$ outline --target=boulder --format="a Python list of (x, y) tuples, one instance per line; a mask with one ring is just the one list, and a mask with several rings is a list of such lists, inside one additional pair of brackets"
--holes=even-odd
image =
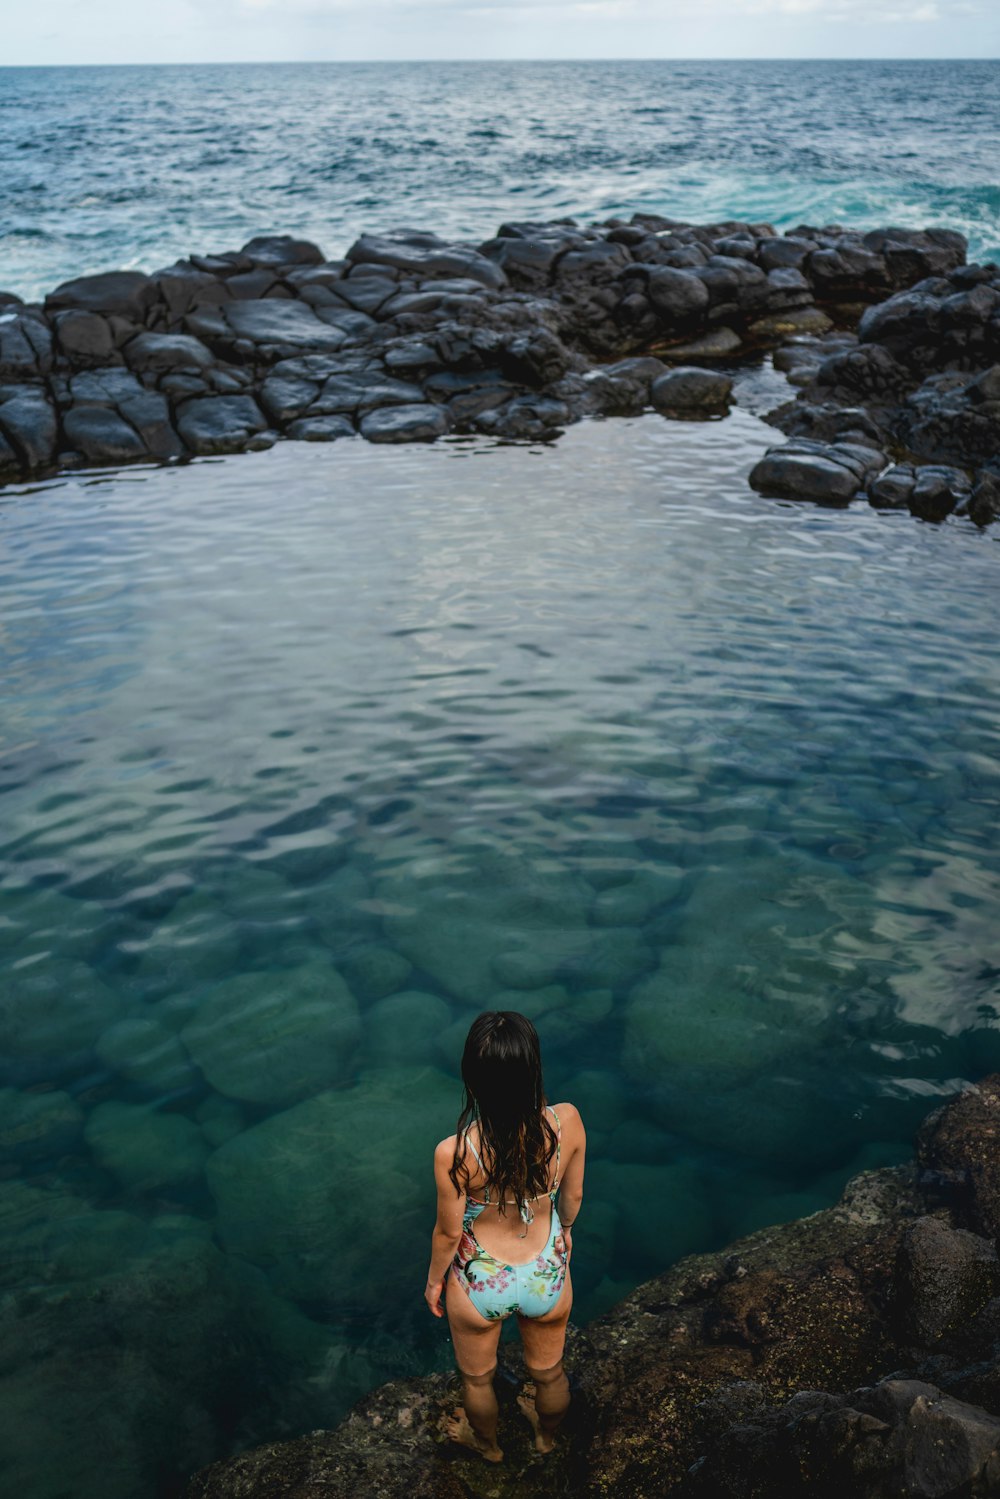
[(87, 1116), (84, 1133), (87, 1145), (101, 1166), (112, 1173), (126, 1190), (137, 1192), (158, 1192), (197, 1181), (203, 1172), (209, 1149), (198, 1126), (183, 1114), (160, 1112), (150, 1107), (109, 1100), (95, 1106)]
[(120, 1016), (125, 1003), (119, 993), (101, 981), (87, 964), (51, 957), (8, 973), (0, 998), (0, 1075), (18, 1084), (78, 1077), (92, 1061), (94, 1045), (101, 1033)]
[[(460, 1101), (455, 1083), (433, 1069), (407, 1067), (366, 1076), (349, 1088), (325, 1091), (269, 1118), (229, 1140), (211, 1155), (205, 1169), (217, 1209), (217, 1227), (222, 1244), (267, 1272), (275, 1291), (306, 1304), (357, 1314), (383, 1305), (381, 1283), (371, 1266), (384, 1260), (387, 1274), (396, 1275), (398, 1265), (416, 1264), (426, 1253), (428, 1215), (434, 1212), (433, 1181), (429, 1174), (428, 1142), (442, 1139), (453, 1129)], [(405, 1114), (407, 1129), (398, 1128)]]
[(5, 1164), (51, 1160), (74, 1146), (82, 1132), (84, 1113), (78, 1103), (65, 1091), (22, 1092), (12, 1088), (0, 1088), (0, 1163)]
[(68, 308), (106, 315), (114, 314), (139, 324), (144, 323), (147, 312), (157, 299), (157, 285), (151, 277), (138, 271), (113, 271), (74, 279), (63, 283), (46, 296), (44, 304), (46, 313)]
[(0, 386), (0, 432), (23, 465), (30, 470), (43, 468), (51, 463), (55, 455), (57, 432), (57, 420), (55, 410), (42, 389), (25, 385)]
[(214, 366), (215, 360), (210, 350), (198, 338), (182, 334), (169, 334), (144, 331), (126, 342), (123, 351), (125, 359), (130, 368), (137, 371), (161, 372), (180, 368), (202, 370)]
[(725, 408), (730, 398), (733, 383), (731, 378), (718, 372), (681, 365), (657, 377), (650, 386), (650, 398), (653, 405), (660, 411), (718, 410)]
[(185, 1047), (217, 1092), (234, 1099), (280, 1107), (308, 1097), (350, 1076), (362, 1028), (357, 1005), (336, 969), (326, 962), (314, 961), (296, 968), (246, 973), (223, 980), (208, 992), (180, 1035)]
[(361, 435), (373, 443), (397, 443), (415, 441), (431, 441), (445, 434), (451, 425), (447, 412), (440, 407), (423, 403), (386, 406), (370, 411), (360, 419)]
[(258, 265), (276, 267), (301, 266), (313, 266), (325, 263), (323, 252), (312, 242), (285, 235), (259, 236), (251, 239), (242, 247), (240, 254)]
[(113, 362), (115, 345), (110, 323), (105, 317), (93, 312), (71, 309), (54, 315), (53, 321), (60, 353), (74, 366), (109, 363)]
[(190, 1088), (197, 1081), (197, 1074), (186, 1051), (174, 1033), (153, 1016), (133, 1015), (117, 1021), (101, 1034), (96, 1043), (95, 1050), (101, 1062), (111, 1071), (149, 1092), (159, 1095), (167, 1095)]
[(177, 423), (179, 435), (192, 453), (200, 455), (236, 452), (243, 448), (251, 435), (264, 430), (269, 424), (252, 397), (248, 395), (194, 397), (179, 408)]
[(0, 311), (0, 379), (29, 380), (36, 379), (48, 373), (52, 366), (52, 333), (46, 321), (36, 309), (12, 309), (6, 305)]
[[(903, 1342), (933, 1349), (950, 1345), (961, 1347), (971, 1341), (988, 1342), (983, 1315), (988, 1303), (1000, 1294), (1000, 1261), (993, 1243), (964, 1229), (956, 1229), (941, 1219), (925, 1215), (905, 1230), (899, 1249), (894, 1280), (894, 1308)], [(1000, 1335), (1000, 1319), (993, 1317), (992, 1336)]]
[(89, 463), (113, 465), (150, 457), (146, 445), (132, 426), (113, 410), (103, 406), (75, 405), (63, 417), (63, 428), (68, 444), (81, 453)]
[(749, 482), (758, 492), (788, 499), (805, 499), (822, 503), (845, 504), (856, 496), (884, 465), (884, 456), (875, 450), (848, 443), (825, 444), (803, 439), (794, 439), (783, 447), (770, 449), (751, 471)]
[(414, 231), (401, 231), (392, 235), (363, 235), (347, 252), (347, 259), (351, 264), (362, 263), (391, 267), (423, 279), (454, 276), (473, 280), (487, 288), (496, 289), (506, 285), (506, 276), (499, 265), (474, 249), (449, 244), (433, 234)]

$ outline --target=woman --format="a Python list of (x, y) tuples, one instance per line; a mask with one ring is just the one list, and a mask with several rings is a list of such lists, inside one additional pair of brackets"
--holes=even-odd
[[(534, 1428), (537, 1451), (548, 1453), (569, 1404), (569, 1388), (562, 1362), (566, 1327), (572, 1305), (571, 1234), (583, 1197), (585, 1133), (577, 1108), (566, 1102), (553, 1109), (545, 1100), (537, 1032), (529, 1020), (515, 1011), (484, 1012), (471, 1026), (461, 1063), (465, 1094), (456, 1133), (437, 1144), (434, 1160), (438, 1204), (425, 1300), (438, 1318), (447, 1275), (446, 1309), (463, 1389), (463, 1404), (446, 1423), (449, 1437), (495, 1463), (503, 1458), (497, 1443), (498, 1406), (492, 1384), (502, 1320), (516, 1313), (528, 1372), (533, 1382), (518, 1403)], [(558, 1190), (563, 1219), (555, 1208)]]

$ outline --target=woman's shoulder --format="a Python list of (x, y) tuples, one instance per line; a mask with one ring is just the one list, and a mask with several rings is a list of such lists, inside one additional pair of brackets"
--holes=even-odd
[(435, 1164), (446, 1164), (450, 1167), (454, 1159), (457, 1139), (457, 1135), (453, 1134), (439, 1141), (434, 1152)]
[(582, 1118), (576, 1106), (567, 1101), (549, 1105), (556, 1114), (563, 1129), (570, 1128), (582, 1127)]

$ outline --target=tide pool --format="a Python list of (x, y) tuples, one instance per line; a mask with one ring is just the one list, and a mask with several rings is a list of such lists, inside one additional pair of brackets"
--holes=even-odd
[(590, 1162), (573, 1266), (581, 1322), (678, 1257), (830, 1203), (856, 1170), (909, 1157), (913, 1128), (935, 1101), (1000, 1064), (996, 925), (999, 683), (994, 647), (997, 539), (956, 518), (938, 527), (865, 507), (833, 511), (758, 498), (745, 477), (775, 432), (743, 410), (720, 422), (586, 421), (544, 449), (466, 439), (390, 451), (355, 440), (147, 470), (77, 475), (1, 495), (0, 948), (0, 1265), (4, 1283), (0, 1438), (10, 1489), (28, 1499), (129, 1499), (173, 1492), (182, 1474), (243, 1446), (332, 1424), (373, 1383), (450, 1364), (446, 1333), (421, 1300), (433, 1213), (432, 1149), (458, 1116), (460, 1046), (482, 1008), (518, 1008), (540, 1029), (550, 1098), (576, 1102), (589, 1129)]

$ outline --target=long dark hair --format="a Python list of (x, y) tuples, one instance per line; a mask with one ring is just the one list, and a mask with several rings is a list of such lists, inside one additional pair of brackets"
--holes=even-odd
[(502, 1214), (510, 1197), (521, 1213), (528, 1199), (548, 1192), (549, 1166), (557, 1146), (557, 1137), (544, 1111), (545, 1101), (538, 1034), (530, 1020), (516, 1011), (495, 1011), (482, 1013), (471, 1025), (460, 1066), (465, 1089), (462, 1110), (456, 1128), (456, 1146), (449, 1175), (457, 1191), (465, 1193), (471, 1175), (465, 1155), (465, 1133), (473, 1119), (479, 1124), (479, 1149), (488, 1187), (494, 1191)]

